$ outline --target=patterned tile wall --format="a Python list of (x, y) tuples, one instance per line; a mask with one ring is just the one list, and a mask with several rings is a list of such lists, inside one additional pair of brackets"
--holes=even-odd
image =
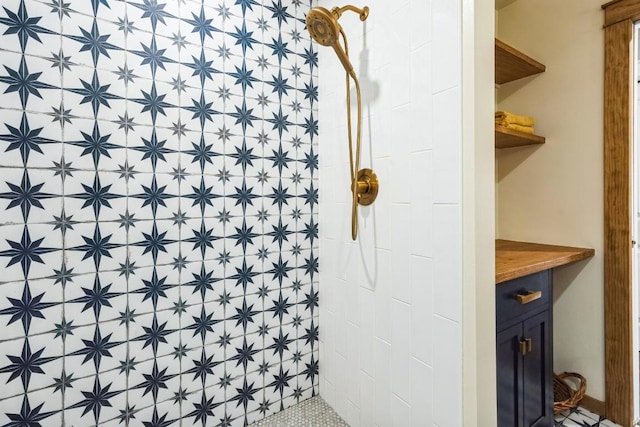
[(318, 393), (317, 181), (317, 56), (304, 29), (304, 16), (310, 5), (302, 0), (2, 0), (0, 13), (0, 260), (3, 269), (0, 278), (0, 426), (178, 425), (241, 426)]

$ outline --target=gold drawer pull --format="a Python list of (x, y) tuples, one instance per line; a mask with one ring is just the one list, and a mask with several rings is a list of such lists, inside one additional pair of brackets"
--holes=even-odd
[(530, 303), (542, 297), (542, 291), (528, 291), (524, 294), (517, 294), (516, 297), (519, 303), (523, 305)]
[(518, 344), (519, 350), (520, 355), (524, 356), (531, 352), (532, 350), (532, 339), (530, 338), (527, 338), (520, 340)]

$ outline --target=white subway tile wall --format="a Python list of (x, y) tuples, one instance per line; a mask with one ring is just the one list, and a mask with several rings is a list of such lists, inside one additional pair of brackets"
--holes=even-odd
[[(351, 242), (344, 71), (331, 48), (318, 48), (321, 65), (319, 73), (319, 143), (320, 250), (321, 303), (320, 308), (320, 393), (352, 427), (435, 426), (457, 427), (462, 425), (461, 260), (461, 161), (461, 13), (459, 0), (413, 0), (397, 1), (373, 0), (361, 3), (371, 8), (369, 19), (362, 24), (354, 14), (345, 13), (340, 20), (349, 39), (352, 61), (362, 83), (364, 101), (362, 167), (371, 166), (378, 174), (381, 186), (378, 200), (369, 208), (360, 208), (359, 241)], [(330, 8), (338, 4), (320, 0), (319, 5)]]

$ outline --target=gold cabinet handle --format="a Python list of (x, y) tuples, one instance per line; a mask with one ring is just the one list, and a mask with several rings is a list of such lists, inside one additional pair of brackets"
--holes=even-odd
[(520, 304), (524, 305), (532, 302), (542, 297), (542, 291), (527, 291), (526, 293), (522, 294), (518, 294), (517, 293), (516, 298)]
[(530, 338), (526, 338), (521, 340), (520, 340), (518, 344), (519, 349), (518, 349), (521, 356), (525, 356), (526, 355), (532, 351), (532, 339)]
[(521, 341), (518, 342), (519, 353), (521, 356), (525, 356), (527, 353), (526, 342), (521, 340)]

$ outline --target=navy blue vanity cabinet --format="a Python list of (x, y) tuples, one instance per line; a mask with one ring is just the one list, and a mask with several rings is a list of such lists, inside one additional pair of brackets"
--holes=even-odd
[(549, 427), (553, 425), (552, 317), (552, 273), (550, 269), (517, 278), (496, 285), (496, 325), (498, 427)]

